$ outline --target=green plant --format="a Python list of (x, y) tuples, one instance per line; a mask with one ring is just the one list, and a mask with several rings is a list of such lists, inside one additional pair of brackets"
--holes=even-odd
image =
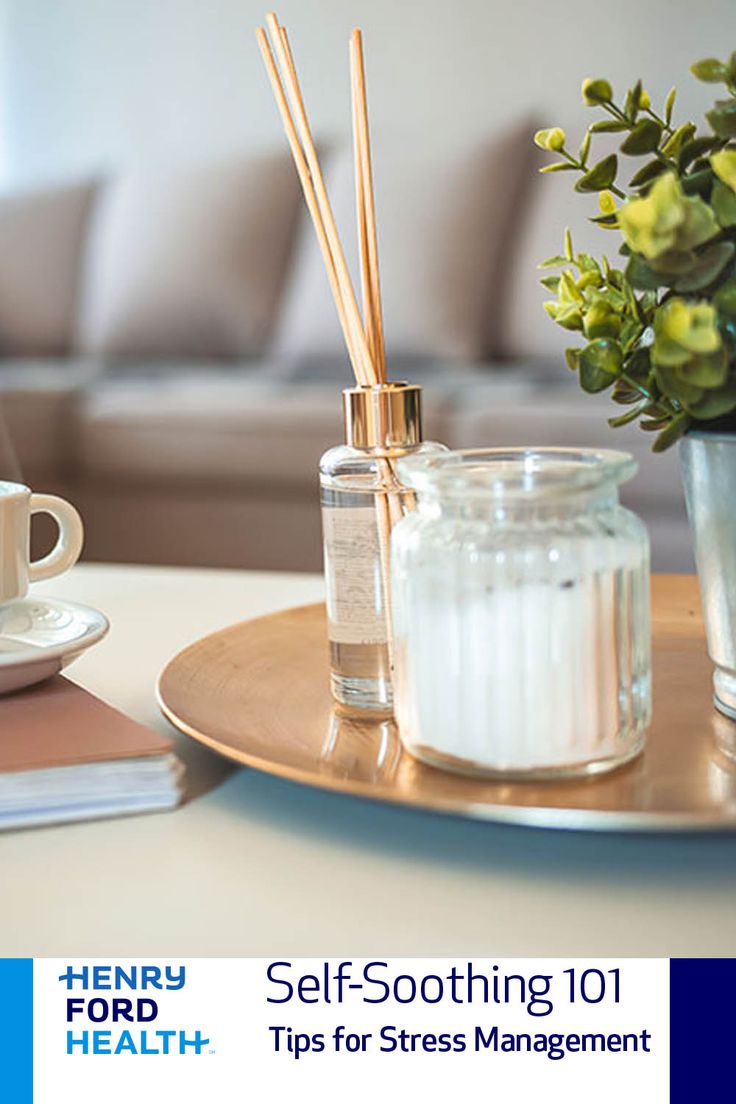
[[(672, 88), (659, 114), (639, 80), (618, 105), (607, 79), (584, 80), (581, 93), (586, 104), (601, 110), (604, 117), (589, 125), (577, 154), (568, 149), (566, 134), (557, 126), (537, 132), (535, 144), (559, 156), (541, 172), (577, 172), (576, 192), (598, 193), (599, 214), (592, 219), (600, 228), (621, 233), (618, 266), (573, 249), (571, 234), (566, 230), (564, 253), (544, 261), (539, 268), (562, 271), (544, 276), (541, 283), (557, 296), (544, 307), (558, 325), (583, 335), (587, 344), (566, 350), (567, 361), (585, 391), (593, 393), (612, 388), (612, 399), (628, 409), (608, 422), (616, 427), (640, 419), (641, 429), (657, 432), (653, 448), (659, 452), (674, 443), (692, 424), (736, 413), (736, 51), (726, 63), (709, 58), (692, 65), (692, 73), (701, 81), (724, 84), (728, 96), (706, 113), (709, 131), (700, 134), (692, 121), (675, 125), (672, 120), (676, 91)], [(617, 151), (591, 161), (591, 144), (596, 134), (623, 135)], [(624, 188), (618, 182), (621, 155), (645, 159)]]

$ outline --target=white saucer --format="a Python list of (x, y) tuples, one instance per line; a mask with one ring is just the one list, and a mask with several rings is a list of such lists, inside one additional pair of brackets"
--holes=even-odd
[(0, 695), (35, 684), (56, 674), (107, 633), (110, 625), (104, 615), (93, 609), (71, 602), (36, 596), (31, 596), (0, 607)]

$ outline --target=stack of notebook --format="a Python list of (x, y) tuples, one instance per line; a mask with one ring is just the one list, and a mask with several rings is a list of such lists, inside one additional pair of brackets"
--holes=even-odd
[(44, 684), (0, 699), (0, 829), (161, 810), (175, 806), (181, 800), (183, 769), (167, 738), (128, 718), (60, 675)]

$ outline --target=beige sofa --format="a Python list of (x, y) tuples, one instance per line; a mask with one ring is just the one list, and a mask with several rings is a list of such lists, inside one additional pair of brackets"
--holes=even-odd
[[(0, 198), (0, 403), (24, 477), (32, 486), (65, 494), (78, 504), (86, 521), (88, 559), (314, 570), (321, 562), (315, 471), (321, 452), (341, 439), (339, 390), (351, 382), (327, 286), (288, 157), (280, 151), (221, 164), (132, 173), (110, 181), (66, 186)], [(536, 179), (526, 123), (458, 156), (419, 160), (410, 150), (378, 150), (382, 272), (389, 360), (394, 378), (408, 377), (425, 385), (425, 433), (452, 446), (537, 444), (608, 445), (633, 450), (642, 464), (625, 497), (651, 526), (656, 567), (689, 570), (690, 549), (675, 454), (652, 458), (647, 437), (634, 426), (615, 433), (607, 428), (608, 399), (581, 395), (560, 354), (565, 341), (541, 310), (535, 260), (554, 251), (569, 213), (567, 191)], [(352, 183), (349, 154), (337, 148), (325, 156), (330, 193), (347, 239), (352, 240)]]

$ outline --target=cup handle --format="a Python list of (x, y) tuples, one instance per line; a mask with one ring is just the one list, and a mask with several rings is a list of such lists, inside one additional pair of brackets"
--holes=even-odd
[(84, 533), (82, 520), (76, 509), (64, 499), (53, 495), (39, 494), (32, 494), (30, 504), (31, 514), (42, 512), (50, 514), (58, 524), (59, 534), (55, 546), (47, 555), (29, 565), (29, 581), (35, 582), (60, 574), (72, 567), (78, 559), (82, 551)]

